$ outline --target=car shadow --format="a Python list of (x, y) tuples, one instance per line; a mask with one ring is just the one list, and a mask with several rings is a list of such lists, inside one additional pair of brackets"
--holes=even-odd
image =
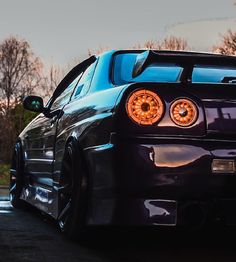
[(78, 247), (78, 251), (85, 249), (100, 261), (126, 262), (157, 261), (194, 261), (212, 261), (216, 262), (221, 261), (236, 261), (236, 253), (234, 240), (236, 229), (229, 227), (224, 227), (219, 225), (210, 227), (206, 227), (201, 230), (195, 231), (181, 229), (177, 230), (153, 227), (148, 228), (138, 227), (92, 227), (88, 229), (87, 234), (86, 241), (72, 241), (68, 239), (60, 233), (56, 223), (53, 219), (37, 210), (36, 208), (30, 207), (27, 211), (21, 211), (24, 215), (31, 216), (36, 220), (43, 223), (51, 233), (55, 235), (57, 239), (61, 239), (66, 245), (70, 246)]
[(234, 241), (233, 241), (236, 231), (235, 229), (231, 228), (217, 227), (219, 228), (206, 228), (203, 230), (195, 232), (194, 231), (174, 230), (161, 230), (157, 228), (125, 228), (127, 229), (121, 228), (105, 229), (101, 230), (97, 229), (95, 238), (90, 246), (102, 256), (105, 254), (109, 261), (162, 261), (160, 260), (171, 261), (232, 261), (236, 261), (236, 253)]

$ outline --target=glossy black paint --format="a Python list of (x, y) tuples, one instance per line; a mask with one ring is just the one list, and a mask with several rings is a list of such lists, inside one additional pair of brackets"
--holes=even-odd
[[(112, 79), (112, 63), (115, 50), (104, 54), (97, 58), (93, 57), (75, 68), (61, 83), (46, 108), (46, 113), (40, 115), (33, 120), (19, 136), (25, 165), (25, 185), (22, 194), (23, 199), (56, 218), (60, 212), (60, 199), (59, 195), (61, 188), (60, 182), (62, 162), (66, 144), (73, 140), (76, 145), (83, 153), (88, 172), (88, 180), (87, 189), (89, 193), (87, 223), (93, 225), (119, 224), (126, 225), (176, 225), (185, 223), (184, 215), (185, 205), (193, 203), (198, 205), (203, 210), (222, 210), (222, 204), (228, 208), (227, 214), (236, 207), (236, 174), (212, 174), (211, 167), (213, 159), (231, 159), (236, 160), (236, 100), (235, 85), (225, 84), (216, 85), (212, 84), (193, 84), (187, 80), (190, 70), (185, 69), (181, 83), (139, 83), (120, 86), (114, 86)], [(131, 91), (139, 88), (145, 88), (158, 93), (164, 104), (165, 112), (160, 122), (152, 126), (138, 126), (128, 118), (125, 109), (126, 100)], [(96, 67), (90, 82), (90, 88), (85, 95), (70, 101), (55, 111), (50, 111), (50, 107), (62, 88), (67, 85), (81, 68), (85, 68), (95, 62)], [(195, 102), (198, 108), (198, 119), (193, 125), (187, 128), (179, 127), (171, 121), (169, 112), (170, 106), (178, 98), (187, 98)], [(181, 52), (160, 52), (160, 56), (163, 61), (176, 61), (190, 67), (197, 61), (219, 64), (236, 64), (236, 59), (231, 57)]]

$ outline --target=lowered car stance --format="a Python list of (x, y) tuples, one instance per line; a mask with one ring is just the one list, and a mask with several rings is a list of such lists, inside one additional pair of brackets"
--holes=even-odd
[(108, 51), (97, 57), (91, 56), (71, 70), (58, 86), (45, 106), (41, 97), (29, 96), (24, 99), (24, 108), (40, 113), (21, 133), (15, 145), (10, 173), (10, 196), (12, 205), (20, 209), (27, 202), (56, 219), (62, 231), (69, 236), (78, 235), (88, 226), (113, 225), (126, 226), (187, 227), (204, 225), (208, 222), (219, 221), (230, 226), (236, 224), (236, 61), (236, 57), (206, 53), (173, 51), (135, 50)]

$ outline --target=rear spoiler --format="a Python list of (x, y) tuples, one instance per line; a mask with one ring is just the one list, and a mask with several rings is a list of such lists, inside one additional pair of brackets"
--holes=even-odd
[(165, 62), (174, 63), (179, 65), (183, 67), (185, 72), (184, 75), (191, 73), (193, 67), (196, 64), (215, 65), (236, 66), (236, 56), (229, 56), (217, 54), (201, 53), (192, 52), (174, 51), (166, 51), (162, 50), (158, 51), (148, 50), (138, 54), (133, 68), (132, 77), (134, 78), (140, 75), (144, 71), (146, 67), (154, 62)]
[(133, 79), (134, 78), (141, 74), (147, 66), (153, 62), (154, 61), (153, 56), (154, 56), (153, 51), (149, 50), (150, 51), (141, 52), (143, 53), (138, 54), (135, 62), (132, 74)]

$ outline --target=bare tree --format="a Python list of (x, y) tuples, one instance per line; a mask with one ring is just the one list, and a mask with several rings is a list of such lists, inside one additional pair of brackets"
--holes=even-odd
[(37, 92), (37, 90), (41, 88), (40, 84), (42, 79), (41, 72), (42, 74), (42, 64), (39, 58), (34, 55), (28, 42), (22, 39), (15, 37), (9, 37), (0, 44), (0, 123), (0, 142), (1, 146), (0, 159), (9, 163), (11, 156), (12, 148), (16, 138), (19, 133), (25, 125), (25, 111), (20, 103), (26, 95)]
[(41, 79), (41, 74), (42, 64), (39, 58), (35, 56), (31, 50), (28, 42), (22, 39), (19, 39), (15, 37), (9, 37), (0, 44), (0, 91), (1, 99), (6, 101), (6, 109), (9, 110), (11, 103), (17, 103), (27, 94), (31, 93), (39, 83)]
[(47, 70), (41, 84), (41, 94), (45, 101), (46, 100), (52, 95), (52, 94), (64, 76), (64, 72), (59, 65), (54, 65), (54, 64), (50, 66), (49, 70)]
[(99, 46), (100, 47), (95, 50), (89, 49), (88, 50), (88, 55), (91, 56), (95, 54), (98, 55), (104, 52), (109, 50), (110, 48), (109, 47), (105, 47)]
[(135, 49), (146, 49), (165, 50), (185, 50), (190, 49), (186, 40), (185, 39), (172, 36), (166, 38), (162, 41), (149, 40), (147, 41), (143, 44), (138, 44), (133, 47)]
[(226, 34), (222, 36), (222, 40), (220, 44), (218, 46), (214, 46), (213, 48), (213, 52), (214, 52), (222, 54), (232, 55), (236, 55), (236, 32), (229, 30)]
[(188, 45), (186, 40), (182, 38), (179, 38), (172, 36), (168, 38), (165, 38), (161, 44), (161, 49), (178, 50), (185, 50), (190, 49)]

